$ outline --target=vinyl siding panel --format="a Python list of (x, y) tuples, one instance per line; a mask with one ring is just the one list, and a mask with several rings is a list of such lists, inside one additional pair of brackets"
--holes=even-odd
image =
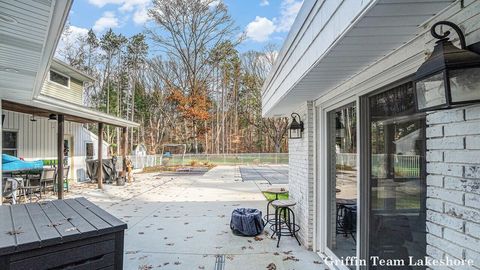
[[(48, 120), (47, 118), (36, 117), (36, 122), (30, 121), (31, 115), (4, 110), (2, 112), (6, 115), (3, 127), (3, 131), (13, 131), (17, 132), (17, 156), (27, 160), (50, 159), (56, 159), (57, 155), (57, 122)], [(97, 137), (92, 133), (87, 130), (79, 123), (66, 121), (64, 128), (65, 139), (71, 138), (70, 161), (71, 169), (69, 173), (69, 178), (81, 181), (86, 179), (86, 165), (85, 161), (86, 149), (85, 143), (89, 142), (93, 142), (94, 148), (94, 153), (98, 153), (97, 148)], [(103, 153), (105, 159), (108, 155), (108, 144), (104, 143)]]
[(42, 94), (73, 103), (83, 105), (83, 82), (73, 78), (70, 78), (70, 88), (67, 88), (55, 83), (48, 80), (48, 77), (44, 83), (41, 92)]

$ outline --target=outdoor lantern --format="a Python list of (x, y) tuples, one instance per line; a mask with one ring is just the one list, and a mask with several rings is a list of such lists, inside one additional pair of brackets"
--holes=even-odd
[[(437, 110), (442, 109), (451, 108), (459, 105), (480, 102), (480, 54), (467, 48), (465, 42), (465, 38), (460, 28), (454, 23), (447, 21), (441, 21), (436, 23), (432, 26), (430, 31), (432, 36), (439, 40), (435, 44), (434, 49), (431, 55), (420, 67), (417, 71), (415, 77), (415, 86), (416, 104), (419, 111)], [(436, 33), (436, 26), (445, 25), (450, 27), (457, 32), (461, 44), (461, 48), (456, 47), (449, 39), (450, 31), (446, 31), (442, 34)]]
[(55, 114), (50, 114), (48, 120), (52, 121), (56, 120), (55, 121), (57, 120), (57, 115)]
[[(302, 138), (302, 136), (304, 129), (304, 125), (303, 121), (301, 121), (300, 115), (296, 113), (291, 113), (292, 121), (289, 127), (289, 138), (292, 139), (297, 139)], [(298, 116), (298, 120), (297, 122), (297, 118)]]

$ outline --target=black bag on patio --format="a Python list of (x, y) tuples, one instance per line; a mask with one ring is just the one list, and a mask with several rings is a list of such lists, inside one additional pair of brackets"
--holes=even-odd
[(235, 235), (244, 236), (255, 236), (260, 234), (263, 232), (265, 225), (262, 218), (262, 213), (259, 209), (245, 208), (238, 208), (233, 211), (231, 218), (230, 227), (232, 231)]

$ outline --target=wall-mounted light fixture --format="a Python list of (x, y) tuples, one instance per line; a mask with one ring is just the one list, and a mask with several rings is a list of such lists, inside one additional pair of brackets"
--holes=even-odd
[[(480, 52), (473, 51), (466, 46), (464, 34), (456, 24), (448, 21), (439, 21), (432, 26), (430, 31), (432, 36), (438, 39), (430, 56), (420, 67), (417, 71), (415, 77), (415, 90), (417, 109), (420, 111), (427, 111), (445, 109), (467, 104), (480, 102)], [(436, 28), (441, 25), (445, 25), (453, 29), (459, 37), (461, 48), (456, 47), (449, 39), (450, 31), (446, 31), (442, 34), (436, 33)]]
[(48, 120), (55, 121), (57, 120), (57, 115), (55, 114), (50, 114)]
[[(302, 138), (303, 133), (304, 129), (304, 125), (303, 121), (301, 121), (300, 115), (297, 113), (291, 113), (292, 121), (289, 127), (289, 138), (292, 139), (298, 139)], [(298, 116), (298, 120), (297, 122), (297, 118)]]
[(30, 119), (31, 122), (35, 122), (38, 120), (36, 119), (35, 118), (35, 114), (33, 113)]

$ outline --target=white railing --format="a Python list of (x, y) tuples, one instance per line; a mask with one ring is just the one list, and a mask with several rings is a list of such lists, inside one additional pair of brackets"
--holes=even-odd
[[(131, 156), (129, 156), (133, 164), (134, 169), (140, 169), (164, 165), (167, 166), (178, 166), (201, 165), (207, 165), (211, 164), (218, 165), (243, 165), (266, 164), (288, 164), (288, 153), (243, 153), (239, 154), (185, 154), (182, 158), (182, 154), (175, 154), (170, 157), (165, 157), (161, 155)], [(121, 158), (119, 158), (117, 164), (121, 164)]]
[[(420, 177), (420, 155), (393, 155), (393, 160), (395, 171), (395, 177), (413, 178)], [(374, 154), (371, 161), (372, 167), (372, 172), (373, 176), (381, 178), (385, 178), (387, 175), (387, 161), (388, 155), (384, 154)], [(337, 153), (336, 156), (337, 161), (337, 165), (347, 166), (352, 168), (356, 168), (357, 164), (357, 154), (347, 153)]]

